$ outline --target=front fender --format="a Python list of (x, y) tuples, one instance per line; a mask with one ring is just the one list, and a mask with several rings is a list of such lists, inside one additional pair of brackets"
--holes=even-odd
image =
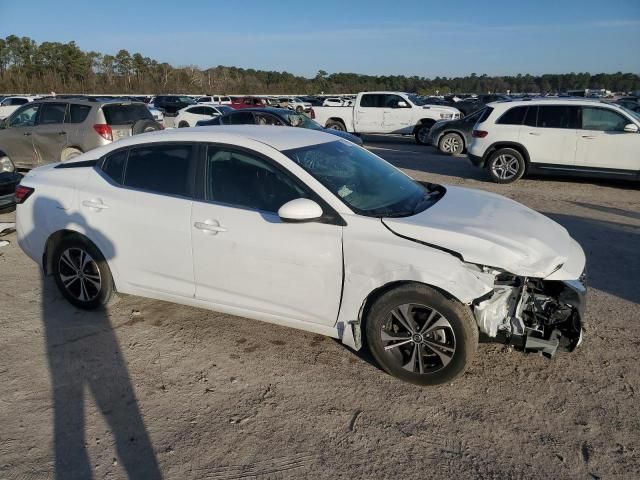
[[(462, 303), (469, 304), (475, 299), (485, 295), (493, 289), (493, 276), (467, 267), (460, 259), (450, 253), (397, 236), (387, 229), (379, 219), (350, 216), (347, 220), (348, 225), (344, 230), (343, 240), (344, 260), (344, 273), (343, 292), (337, 327), (339, 331), (349, 330), (347, 326), (359, 323), (361, 309), (371, 293), (387, 285), (397, 282), (417, 282), (431, 286), (445, 292)], [(343, 341), (347, 342), (343, 335)]]

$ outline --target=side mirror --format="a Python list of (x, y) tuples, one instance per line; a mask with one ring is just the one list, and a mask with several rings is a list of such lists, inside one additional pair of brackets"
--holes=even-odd
[(404, 101), (398, 101), (397, 104), (397, 108), (407, 108), (409, 105)]
[(630, 123), (624, 126), (624, 132), (631, 133), (638, 133), (639, 129), (640, 130), (638, 126), (636, 124)]
[(303, 198), (298, 198), (285, 203), (278, 211), (278, 215), (283, 222), (292, 223), (299, 223), (315, 221), (323, 216), (323, 210), (315, 201)]

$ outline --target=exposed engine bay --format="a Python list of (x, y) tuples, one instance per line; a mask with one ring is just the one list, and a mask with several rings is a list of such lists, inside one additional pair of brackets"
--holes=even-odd
[(582, 341), (582, 322), (584, 312), (586, 288), (586, 277), (584, 273), (578, 281), (551, 281), (538, 278), (521, 277), (501, 272), (497, 274), (493, 291), (475, 301), (472, 306), (479, 329), (490, 340), (509, 344), (525, 351), (538, 351), (549, 357), (553, 356), (557, 351), (573, 351)]

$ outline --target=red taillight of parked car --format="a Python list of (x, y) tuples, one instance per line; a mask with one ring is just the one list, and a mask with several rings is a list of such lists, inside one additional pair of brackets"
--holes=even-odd
[(472, 136), (476, 138), (485, 138), (488, 134), (488, 132), (487, 131), (479, 130), (473, 130), (472, 132)]
[(93, 127), (96, 132), (102, 137), (107, 140), (112, 141), (113, 141), (113, 137), (112, 130), (110, 126), (106, 124), (95, 124)]
[(15, 194), (14, 195), (16, 204), (23, 204), (26, 200), (35, 190), (34, 188), (26, 187), (27, 186), (18, 185), (15, 190)]
[(309, 114), (311, 119), (315, 119), (315, 113), (313, 109), (314, 108), (311, 108)]

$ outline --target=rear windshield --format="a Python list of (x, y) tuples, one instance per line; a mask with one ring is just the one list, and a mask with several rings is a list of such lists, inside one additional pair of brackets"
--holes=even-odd
[(102, 108), (105, 118), (107, 124), (112, 125), (117, 125), (132, 124), (140, 120), (153, 120), (153, 116), (144, 104), (115, 104), (111, 105), (106, 105)]

